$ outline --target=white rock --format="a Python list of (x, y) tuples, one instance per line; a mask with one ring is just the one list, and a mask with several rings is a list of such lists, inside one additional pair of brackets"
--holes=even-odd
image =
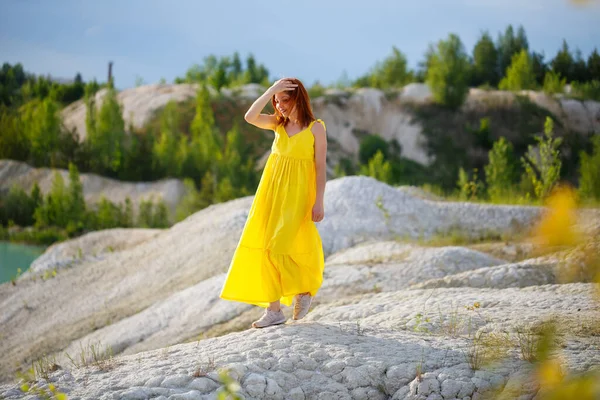
[[(162, 199), (167, 206), (172, 216), (174, 216), (177, 205), (185, 194), (186, 190), (182, 180), (169, 178), (153, 182), (125, 182), (89, 173), (80, 173), (80, 181), (82, 185), (84, 198), (87, 204), (93, 205), (99, 202), (103, 196), (112, 202), (124, 206), (127, 197), (131, 199), (134, 217), (137, 215), (139, 205), (142, 200), (151, 200), (155, 202)], [(29, 193), (37, 181), (41, 193), (47, 195), (51, 190), (55, 172), (59, 173), (68, 187), (69, 181), (69, 171), (65, 169), (35, 168), (23, 162), (11, 160), (0, 160), (0, 191), (9, 190), (15, 183)]]

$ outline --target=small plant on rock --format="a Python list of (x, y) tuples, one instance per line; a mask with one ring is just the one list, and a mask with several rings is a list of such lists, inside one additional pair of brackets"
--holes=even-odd
[(57, 370), (61, 368), (56, 362), (56, 357), (54, 356), (44, 355), (39, 359), (32, 363), (32, 367), (34, 368), (35, 376), (40, 377), (46, 380), (50, 379), (49, 378), (49, 373)]
[(506, 353), (511, 346), (511, 343), (509, 335), (505, 333), (493, 333), (477, 332), (470, 342), (466, 350), (463, 352), (468, 363), (473, 370), (479, 370), (484, 366), (501, 359), (505, 357)]
[(522, 359), (531, 362), (537, 361), (536, 355), (536, 351), (538, 344), (539, 340), (539, 336), (531, 329), (520, 326), (516, 328), (516, 336), (521, 353)]
[(202, 363), (196, 370), (193, 375), (195, 377), (202, 377), (207, 376), (208, 373), (214, 371), (216, 368), (214, 357), (208, 357), (208, 361), (206, 363)]
[(20, 382), (20, 390), (25, 393), (31, 394), (37, 396), (37, 398), (45, 400), (67, 400), (67, 395), (59, 391), (54, 384), (48, 384), (47, 388), (43, 387), (41, 383), (38, 380), (39, 376), (35, 366), (33, 366), (25, 372), (17, 371), (16, 374), (17, 378)]
[(79, 368), (85, 366), (93, 365), (104, 371), (111, 369), (114, 365), (113, 353), (110, 345), (103, 348), (100, 342), (95, 343), (90, 343), (84, 348), (80, 342), (80, 350), (75, 359), (68, 353), (65, 354), (75, 368)]

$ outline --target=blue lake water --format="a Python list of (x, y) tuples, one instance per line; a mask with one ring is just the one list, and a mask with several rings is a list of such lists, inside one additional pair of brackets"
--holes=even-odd
[(16, 277), (17, 269), (21, 267), (21, 273), (25, 272), (29, 267), (33, 260), (34, 260), (43, 253), (46, 247), (14, 243), (4, 241), (0, 241), (0, 283), (2, 283), (10, 281), (12, 277)]

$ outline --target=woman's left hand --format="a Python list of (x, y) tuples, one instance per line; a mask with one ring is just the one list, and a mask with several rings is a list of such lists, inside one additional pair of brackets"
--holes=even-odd
[(324, 217), (324, 207), (322, 203), (315, 203), (312, 210), (312, 220), (315, 222), (320, 222)]

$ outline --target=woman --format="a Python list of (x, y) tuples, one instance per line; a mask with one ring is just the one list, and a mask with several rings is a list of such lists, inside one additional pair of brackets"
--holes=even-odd
[[(321, 221), (324, 216), (323, 198), (326, 179), (326, 157), (327, 145), (325, 123), (314, 118), (306, 89), (298, 79), (286, 78), (276, 82), (254, 102), (245, 115), (245, 121), (262, 129), (274, 130), (275, 135), (270, 154), (266, 164), (239, 242), (231, 262), (225, 283), (220, 294), (220, 298), (252, 304), (267, 308), (261, 318), (251, 325), (256, 328), (284, 323), (286, 319), (281, 309), (281, 303), (290, 307), (295, 299), (292, 318), (297, 321), (307, 314), (312, 300), (321, 286), (324, 264), (322, 244), (315, 222)], [(270, 100), (273, 106), (274, 115), (260, 113)]]

